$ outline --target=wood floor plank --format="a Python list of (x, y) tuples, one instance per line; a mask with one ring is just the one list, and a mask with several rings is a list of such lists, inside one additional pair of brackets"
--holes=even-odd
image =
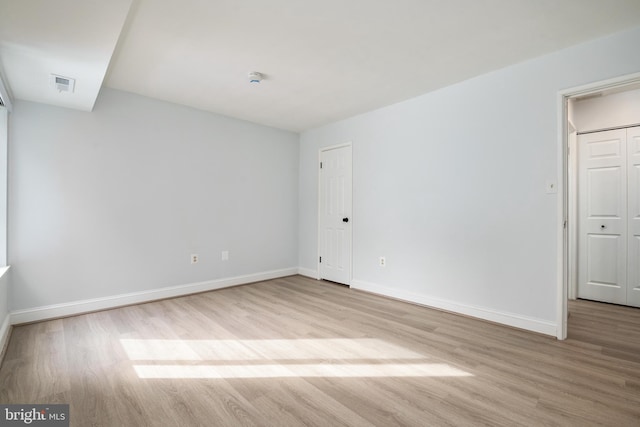
[(293, 276), (254, 284), (56, 320), (14, 327), (0, 373), (0, 403), (70, 403), (72, 426), (226, 426), (382, 426), (397, 425), (420, 426), (512, 426), (516, 425), (581, 426), (597, 425), (640, 426), (640, 309), (583, 301), (569, 301), (569, 336), (566, 341), (414, 305), (299, 276)]

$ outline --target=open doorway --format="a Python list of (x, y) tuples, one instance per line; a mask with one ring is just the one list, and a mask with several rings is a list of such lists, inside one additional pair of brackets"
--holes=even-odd
[[(627, 162), (627, 129), (640, 130), (640, 74), (595, 83), (561, 92), (561, 137), (563, 189), (562, 208), (564, 221), (559, 232), (562, 242), (562, 261), (563, 269), (558, 301), (559, 325), (557, 337), (564, 340), (567, 336), (569, 301), (581, 298), (621, 304), (625, 304), (627, 292), (628, 256), (635, 256), (633, 247), (629, 252), (628, 233), (633, 227), (627, 227), (628, 210), (627, 199), (628, 170), (634, 171), (633, 162)], [(594, 192), (605, 196), (600, 199), (584, 194), (587, 182), (595, 188)], [(632, 139), (632, 145), (636, 145), (640, 155), (640, 138)], [(589, 217), (584, 213), (595, 209), (600, 211)], [(640, 270), (632, 272), (632, 276), (637, 273), (640, 280)], [(587, 273), (594, 276), (585, 281)], [(632, 201), (640, 207), (640, 201)], [(640, 186), (640, 179), (634, 179)], [(591, 153), (590, 159), (585, 153)]]

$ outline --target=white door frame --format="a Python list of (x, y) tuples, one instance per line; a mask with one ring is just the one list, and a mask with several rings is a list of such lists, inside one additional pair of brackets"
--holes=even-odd
[(621, 87), (640, 82), (640, 72), (628, 75), (618, 77), (563, 90), (558, 93), (557, 111), (558, 123), (558, 166), (558, 173), (560, 183), (557, 198), (558, 203), (557, 248), (558, 257), (557, 280), (557, 339), (564, 340), (567, 336), (567, 329), (569, 284), (570, 270), (575, 271), (577, 261), (574, 256), (569, 256), (571, 248), (577, 247), (577, 233), (568, 234), (568, 230), (575, 230), (571, 225), (578, 220), (573, 211), (573, 217), (569, 217), (569, 208), (570, 197), (568, 183), (569, 185), (570, 156), (576, 156), (575, 150), (570, 153), (568, 149), (569, 137), (567, 106), (570, 98), (589, 94), (616, 87)]
[[(318, 150), (318, 158), (317, 163), (318, 167), (317, 184), (317, 253), (316, 257), (317, 263), (317, 275), (316, 279), (321, 280), (320, 260), (321, 228), (320, 218), (321, 214), (320, 210), (321, 208), (320, 204), (321, 190), (320, 162), (321, 162), (323, 152), (346, 147), (352, 147), (352, 163), (351, 167), (352, 177), (352, 189), (353, 187), (353, 146), (351, 141), (349, 141), (344, 143), (330, 146), (322, 147)], [(348, 286), (351, 287), (353, 272), (353, 225), (349, 229), (350, 236), (349, 255), (349, 271)], [(353, 223), (353, 192), (352, 190), (351, 210), (352, 208), (351, 219)]]

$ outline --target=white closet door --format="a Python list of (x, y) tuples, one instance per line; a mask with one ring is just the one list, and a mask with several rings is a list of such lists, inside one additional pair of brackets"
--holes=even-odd
[(628, 162), (628, 215), (629, 219), (628, 260), (627, 305), (640, 307), (640, 127), (627, 128)]
[(351, 230), (352, 220), (351, 216), (352, 208), (352, 146), (346, 146), (338, 148), (321, 151), (320, 188), (319, 215), (320, 225), (320, 278), (344, 284), (350, 285), (351, 275)]
[(627, 157), (626, 129), (581, 135), (578, 137), (579, 168), (578, 190), (579, 194), (578, 281), (578, 297), (626, 305), (627, 297)]

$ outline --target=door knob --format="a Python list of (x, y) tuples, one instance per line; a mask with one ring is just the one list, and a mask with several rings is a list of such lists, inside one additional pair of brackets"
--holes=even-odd
[(346, 217), (341, 220), (346, 223), (349, 222), (349, 218)]

